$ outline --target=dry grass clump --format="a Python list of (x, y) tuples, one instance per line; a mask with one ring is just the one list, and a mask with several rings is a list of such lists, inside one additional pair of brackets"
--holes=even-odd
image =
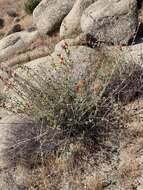
[[(58, 151), (55, 152), (57, 153), (51, 153), (48, 157), (48, 159), (43, 162), (42, 166), (36, 167), (35, 168), (33, 171), (32, 175), (33, 177), (33, 183), (31, 183), (31, 187), (36, 186), (40, 188), (42, 190), (46, 189), (53, 190), (57, 190), (67, 188), (64, 186), (69, 186), (69, 188), (78, 187), (82, 187), (81, 180), (82, 175), (79, 166), (74, 167), (71, 163), (73, 158), (74, 150), (68, 146), (70, 146), (71, 145), (67, 142), (68, 143), (64, 146), (62, 145)], [(65, 146), (66, 148), (68, 150), (65, 150)], [(79, 151), (80, 153), (80, 148)]]
[(93, 176), (89, 176), (86, 178), (85, 189), (86, 190), (102, 190), (103, 189), (101, 180), (100, 180), (98, 176), (94, 175)]
[(42, 166), (36, 167), (31, 175), (32, 177), (31, 185), (31, 189), (34, 188), (38, 188), (41, 190), (46, 190), (44, 189), (51, 190), (69, 189), (73, 190), (77, 189), (88, 190), (102, 190), (102, 183), (100, 179), (97, 175), (94, 175), (88, 174), (87, 170), (88, 170), (86, 165), (87, 163), (88, 155), (88, 150), (83, 147), (83, 146), (84, 145), (79, 142), (73, 142), (71, 143), (70, 141), (63, 145), (56, 152), (56, 153), (51, 154)]
[(143, 84), (143, 70), (142, 66), (135, 64), (134, 62), (130, 63), (131, 64), (124, 62), (126, 63), (118, 64), (112, 76), (111, 82), (107, 87), (105, 91), (105, 96), (110, 94), (112, 96), (118, 101), (121, 101), (125, 103), (126, 104), (138, 97), (142, 96)]

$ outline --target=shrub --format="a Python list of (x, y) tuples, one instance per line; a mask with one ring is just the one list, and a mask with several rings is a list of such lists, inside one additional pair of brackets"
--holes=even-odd
[[(25, 66), (21, 66), (22, 73), (25, 73), (26, 79), (19, 75), (14, 75), (12, 84), (8, 83), (15, 92), (17, 94), (15, 99), (11, 101), (8, 96), (9, 108), (12, 111), (20, 113), (25, 113), (34, 118), (38, 121), (42, 119), (47, 121), (47, 126), (57, 129), (60, 134), (57, 138), (61, 138), (57, 143), (62, 140), (66, 139), (68, 137), (76, 137), (84, 133), (87, 138), (92, 136), (95, 140), (98, 135), (97, 131), (100, 125), (103, 125), (100, 129), (105, 127), (105, 123), (102, 123), (107, 121), (107, 116), (102, 118), (107, 109), (111, 110), (110, 105), (106, 106), (106, 101), (103, 96), (103, 93), (110, 79), (113, 69), (113, 63), (111, 60), (107, 65), (107, 60), (104, 60), (98, 64), (89, 65), (86, 70), (80, 78), (73, 76), (72, 69), (73, 65), (70, 59), (64, 62), (53, 65), (51, 71), (57, 74), (55, 76), (51, 73), (47, 74), (46, 69), (41, 67), (41, 74), (38, 69), (38, 71), (34, 71)], [(44, 128), (47, 132), (49, 129)]]
[(27, 14), (32, 14), (37, 5), (39, 4), (41, 0), (26, 0), (24, 4), (24, 10), (25, 10)]
[[(61, 63), (53, 63), (51, 73), (48, 73), (46, 69), (41, 67), (41, 72), (38, 70), (31, 70), (29, 67), (21, 66), (22, 73), (25, 73), (26, 78), (19, 75), (10, 70), (5, 71), (13, 78), (12, 81), (6, 80), (5, 84), (15, 92), (17, 98), (6, 100), (4, 105), (11, 111), (21, 113), (25, 113), (27, 114), (39, 122), (44, 120), (46, 124), (46, 129), (44, 126), (41, 133), (48, 133), (50, 127), (58, 132), (58, 136), (55, 135), (57, 144), (68, 137), (77, 137), (83, 133), (87, 144), (90, 141), (85, 138), (89, 137), (96, 141), (100, 136), (98, 131), (106, 130), (120, 120), (118, 119), (113, 119), (116, 114), (114, 108), (118, 109), (118, 105), (113, 103), (119, 100), (118, 98), (126, 96), (128, 98), (129, 95), (134, 96), (136, 92), (140, 90), (141, 85), (138, 79), (141, 71), (142, 72), (140, 68), (132, 63), (129, 65), (123, 62), (122, 64), (113, 62), (115, 60), (109, 60), (105, 57), (97, 64), (89, 65), (86, 70), (80, 78), (73, 76), (72, 70), (73, 64), (70, 59), (62, 61)], [(48, 144), (45, 136), (44, 144)], [(66, 48), (67, 56), (69, 52)], [(131, 92), (134, 88), (134, 93)], [(8, 106), (6, 105), (8, 100)]]

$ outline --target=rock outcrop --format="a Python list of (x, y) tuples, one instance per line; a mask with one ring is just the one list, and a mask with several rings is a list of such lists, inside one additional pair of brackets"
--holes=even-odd
[[(70, 64), (71, 66), (71, 71), (72, 77), (78, 80), (86, 71), (86, 69), (89, 65), (96, 64), (96, 62), (99, 58), (98, 55), (98, 51), (95, 50), (88, 47), (82, 46), (69, 46), (68, 49), (68, 53), (67, 53), (60, 43), (60, 44), (57, 44), (55, 48), (55, 52), (53, 53), (49, 56), (34, 60), (32, 62), (28, 62), (28, 63), (24, 65), (31, 69), (31, 74), (32, 72), (32, 71), (36, 70), (38, 71), (40, 76), (45, 75), (45, 74), (50, 76), (62, 75), (65, 67), (64, 65), (66, 65)], [(26, 77), (27, 75), (27, 73), (22, 71), (24, 69), (18, 68), (17, 71), (20, 75)]]
[(74, 5), (72, 9), (69, 13), (64, 19), (61, 26), (60, 30), (60, 34), (61, 38), (65, 38), (70, 37), (77, 36), (77, 34), (81, 32), (80, 22), (81, 18), (82, 15), (85, 9), (90, 5), (96, 1), (98, 0), (77, 0)]
[(140, 44), (137, 44), (129, 46), (124, 46), (120, 48), (117, 46), (104, 46), (103, 49), (104, 53), (108, 56), (118, 61), (122, 60), (126, 63), (131, 64), (129, 63), (137, 64), (141, 66), (143, 66), (142, 62), (143, 58), (143, 43), (138, 43)]
[(113, 1), (108, 0), (104, 0), (102, 1), (98, 1), (89, 6), (84, 12), (81, 18), (81, 25), (82, 31), (86, 33), (87, 34), (89, 34), (95, 38), (99, 41), (111, 43), (120, 43), (127, 44), (127, 43), (133, 36), (136, 30), (137, 26), (137, 4), (136, 0), (111, 0)]
[(69, 12), (72, 8), (73, 4), (74, 4), (75, 0), (42, 0), (42, 2), (36, 7), (34, 11), (33, 16), (34, 24), (35, 22), (38, 29), (38, 31), (42, 34), (50, 34), (59, 28), (61, 23), (63, 19)]
[(22, 31), (23, 32), (18, 32), (10, 35), (4, 38), (0, 41), (0, 62), (4, 61), (4, 60), (9, 58), (16, 54), (16, 53), (21, 52), (27, 48), (38, 36), (39, 35), (37, 31), (32, 32)]

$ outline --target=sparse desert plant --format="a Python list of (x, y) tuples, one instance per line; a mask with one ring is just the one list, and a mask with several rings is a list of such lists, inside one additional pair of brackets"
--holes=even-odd
[[(46, 118), (47, 124), (53, 128), (60, 130), (64, 137), (78, 135), (82, 133), (90, 133), (90, 128), (92, 133), (96, 133), (96, 129), (98, 125), (102, 125), (105, 127), (105, 122), (109, 122), (107, 115), (112, 111), (115, 100), (120, 100), (123, 98), (134, 97), (141, 87), (141, 82), (138, 77), (142, 71), (139, 67), (134, 64), (118, 63), (114, 62), (114, 60), (109, 60), (105, 57), (101, 63), (89, 65), (80, 78), (73, 76), (72, 70), (73, 64), (70, 59), (64, 61), (62, 56), (61, 62), (57, 64), (53, 63), (52, 68), (52, 73), (48, 74), (45, 68), (41, 68), (41, 72), (37, 71), (32, 71), (28, 66), (21, 66), (22, 72), (26, 74), (26, 79), (10, 70), (5, 71), (13, 77), (12, 81), (6, 79), (5, 84), (15, 92), (18, 98), (8, 104), (8, 108), (12, 111), (16, 112), (25, 113), (37, 120), (42, 118)], [(70, 53), (66, 44), (64, 48), (67, 55)], [(92, 134), (95, 139), (97, 134)], [(121, 99), (116, 98), (121, 96)]]
[(24, 4), (24, 9), (27, 14), (32, 14), (37, 5), (39, 4), (41, 0), (26, 0)]
[[(32, 74), (28, 67), (22, 66), (21, 68), (26, 71), (26, 75), (29, 76), (26, 80), (16, 74), (13, 79), (14, 79), (13, 83), (7, 84), (12, 87), (19, 97), (22, 98), (22, 102), (19, 102), (19, 99), (15, 100), (16, 105), (12, 105), (20, 111), (25, 112), (29, 115), (33, 116), (37, 119), (43, 118), (47, 118), (47, 121), (50, 126), (58, 128), (68, 135), (79, 134), (82, 130), (82, 132), (90, 127), (93, 127), (95, 124), (96, 115), (98, 111), (98, 105), (102, 100), (102, 95), (106, 85), (108, 82), (112, 70), (112, 66), (108, 64), (108, 68), (111, 67), (110, 71), (105, 73), (103, 70), (107, 66), (105, 62), (101, 63), (101, 65), (90, 65), (89, 67), (80, 79), (73, 76), (72, 71), (73, 64), (67, 61), (64, 63), (59, 63), (57, 66), (53, 65), (53, 69), (56, 73), (56, 76), (50, 75), (47, 76), (47, 74), (44, 68), (42, 70), (43, 76), (36, 71)], [(20, 104), (20, 108), (16, 106)], [(35, 81), (36, 85), (32, 82)], [(59, 72), (60, 69), (63, 72)], [(17, 87), (20, 86), (20, 88)]]
[[(81, 135), (85, 137), (85, 141), (91, 142), (86, 139), (87, 138), (94, 138), (95, 141), (98, 135), (97, 131), (101, 125), (106, 128), (107, 119), (107, 115), (105, 116), (105, 112), (107, 111), (106, 102), (103, 96), (103, 93), (111, 77), (113, 68), (113, 62), (109, 62), (109, 64), (104, 60), (99, 64), (93, 64), (89, 65), (84, 73), (79, 77), (73, 75), (72, 69), (74, 65), (70, 59), (64, 60), (61, 56), (61, 63), (54, 63), (50, 66), (52, 66), (51, 73), (48, 73), (46, 69), (41, 67), (41, 71), (37, 70), (32, 70), (26, 66), (21, 66), (20, 70), (25, 74), (26, 78), (22, 75), (18, 74), (14, 71), (8, 68), (0, 68), (4, 71), (11, 77), (11, 80), (1, 78), (4, 82), (8, 90), (12, 90), (11, 93), (15, 92), (16, 96), (14, 99), (9, 97), (6, 100), (3, 104), (5, 108), (6, 108), (10, 111), (18, 113), (25, 113), (39, 122), (39, 120), (45, 121), (46, 125), (38, 130), (36, 135), (42, 137), (38, 140), (42, 141), (42, 146), (41, 148), (45, 155), (47, 150), (49, 155), (49, 150), (48, 146), (52, 147), (50, 150), (51, 151), (57, 147), (62, 143), (68, 138), (73, 137), (77, 137)], [(49, 130), (53, 130), (53, 135), (49, 137)], [(66, 47), (65, 51), (70, 58), (70, 53)], [(108, 106), (108, 110), (112, 110), (109, 104)]]

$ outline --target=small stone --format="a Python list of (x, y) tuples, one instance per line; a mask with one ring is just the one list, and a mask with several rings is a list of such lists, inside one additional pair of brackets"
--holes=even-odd
[(36, 27), (32, 26), (31, 26), (26, 29), (27, 32), (31, 32), (36, 31)]
[(15, 23), (20, 22), (21, 18), (19, 17), (15, 17), (14, 21)]

